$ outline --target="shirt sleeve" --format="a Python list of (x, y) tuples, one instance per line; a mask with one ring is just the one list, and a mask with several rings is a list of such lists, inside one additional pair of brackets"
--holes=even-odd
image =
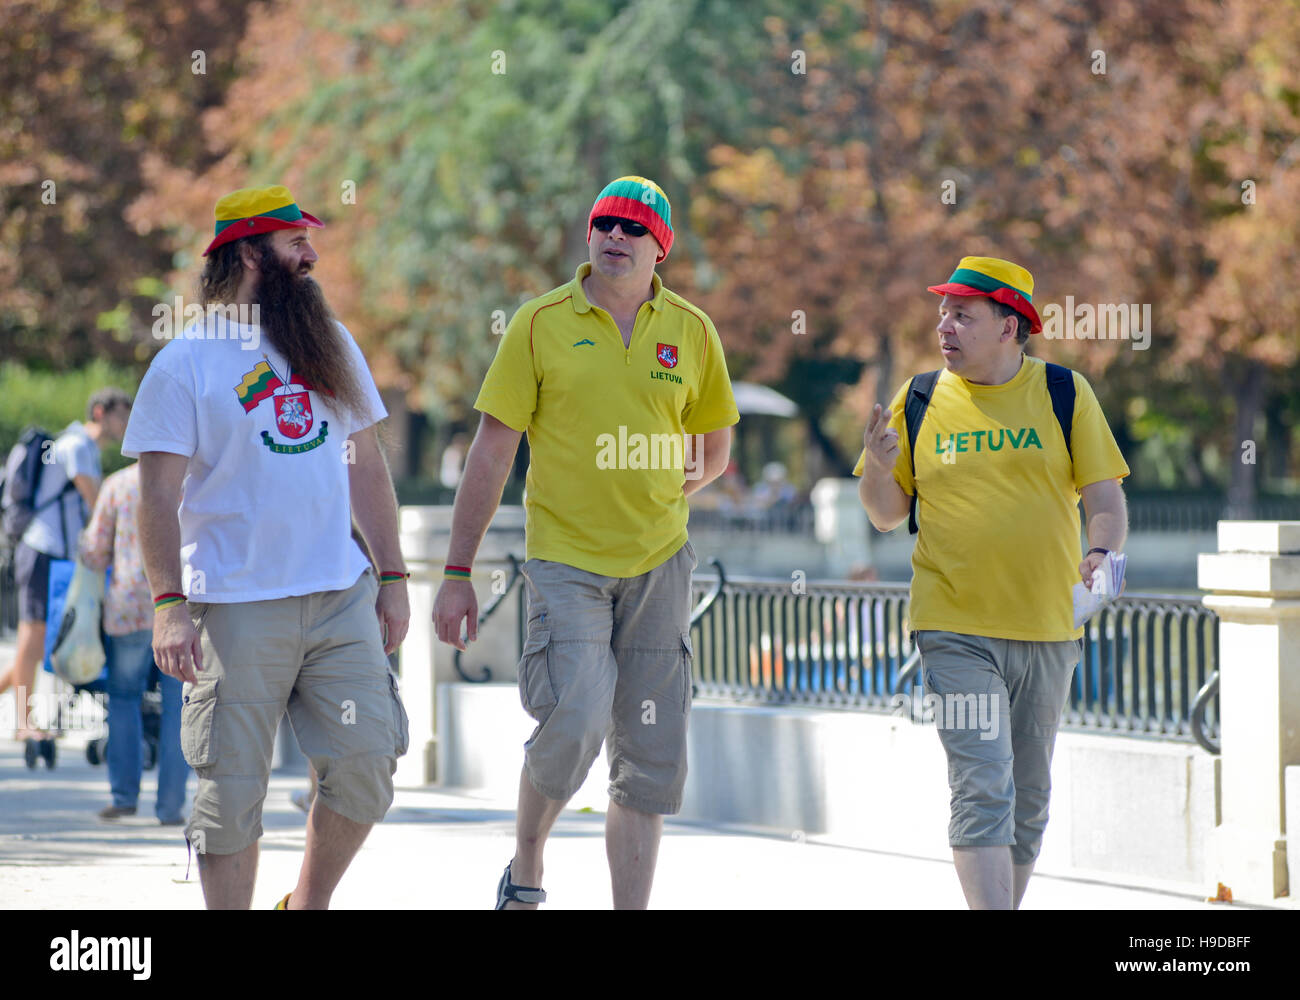
[(1079, 488), (1107, 479), (1122, 479), (1128, 476), (1130, 471), (1115, 440), (1093, 391), (1084, 376), (1076, 371), (1074, 375), (1076, 397), (1071, 432), (1071, 448), (1075, 487)]
[(388, 412), (384, 405), (364, 356), (352, 335), (342, 323), (337, 323), (344, 336), (353, 358), (354, 369), (357, 374), (358, 381), (366, 401), (367, 413), (361, 416), (354, 415), (351, 420), (349, 435), (369, 427), (388, 416)]
[(689, 434), (704, 434), (739, 423), (739, 416), (719, 335), (709, 318), (704, 316), (705, 344), (697, 395), (688, 399), (683, 414), (683, 430)]
[(59, 440), (55, 454), (56, 460), (63, 464), (69, 481), (83, 475), (89, 476), (96, 480), (100, 479), (101, 471), (97, 446), (94, 442), (80, 435), (69, 435)]
[(111, 560), (116, 525), (118, 502), (117, 479), (112, 478), (100, 492), (90, 522), (80, 537), (79, 554), (81, 562), (96, 572), (104, 571)]
[[(911, 384), (911, 378), (899, 387), (889, 406), (891, 413), (889, 427), (898, 432), (899, 454), (895, 462), (893, 478), (902, 490), (910, 497), (915, 492), (909, 443), (907, 436), (904, 407), (906, 394)], [(861, 477), (865, 471), (866, 451), (864, 446), (853, 472), (854, 476)]]
[(124, 456), (137, 458), (144, 452), (163, 452), (192, 458), (198, 443), (195, 395), (174, 376), (161, 368), (157, 357), (142, 381), (132, 407), (121, 450)]
[(538, 396), (538, 387), (542, 376), (536, 363), (533, 347), (531, 327), (535, 310), (519, 310), (512, 318), (506, 329), (474, 405), (475, 409), (488, 414), (517, 431), (526, 430), (536, 409)]

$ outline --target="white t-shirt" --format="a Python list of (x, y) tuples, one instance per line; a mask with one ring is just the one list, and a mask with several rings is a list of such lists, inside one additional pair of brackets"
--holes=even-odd
[(44, 466), (41, 473), (34, 502), (38, 510), (22, 536), (22, 542), (33, 549), (57, 558), (73, 558), (65, 548), (65, 535), (74, 554), (78, 536), (89, 519), (86, 505), (78, 490), (67, 487), (76, 476), (87, 475), (98, 483), (102, 477), (99, 447), (87, 434), (82, 423), (73, 421), (55, 440), (52, 450), (53, 462)]
[(132, 458), (146, 452), (166, 452), (189, 457), (179, 512), (183, 590), (188, 598), (214, 603), (259, 601), (349, 588), (370, 565), (351, 535), (348, 437), (388, 415), (362, 355), (347, 329), (340, 325), (370, 410), (366, 419), (354, 422), (333, 407), (328, 396), (304, 387), (285, 359), (257, 329), (210, 316), (190, 324), (154, 358), (135, 399), (121, 451)]

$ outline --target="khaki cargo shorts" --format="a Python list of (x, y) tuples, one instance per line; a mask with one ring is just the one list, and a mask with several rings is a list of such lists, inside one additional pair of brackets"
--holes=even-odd
[(203, 667), (196, 684), (184, 686), (181, 739), (184, 754), (199, 781), (186, 837), (199, 853), (236, 854), (262, 836), (262, 806), (266, 794), (276, 731), (286, 708), (300, 747), (318, 773), (318, 801), (357, 824), (380, 822), (392, 803), (395, 759), (407, 751), (408, 721), (382, 645), (375, 605), (379, 583), (368, 569), (350, 589), (266, 601), (226, 604), (189, 603), (190, 613), (201, 636)]
[(934, 707), (940, 739), (947, 756), (951, 797), (950, 846), (1011, 846), (1013, 863), (1024, 866), (1037, 858), (1047, 822), (1051, 784), (1050, 770), (1055, 740), (1074, 669), (1082, 658), (1082, 641), (1025, 641), (983, 637), (943, 631), (917, 631), (914, 639), (921, 654), (926, 694), (937, 696)]
[(647, 573), (631, 578), (607, 577), (555, 562), (531, 559), (522, 566), (529, 595), (528, 636), (519, 668), (519, 689), (524, 708), (539, 725), (525, 745), (525, 772), (538, 792), (551, 799), (566, 800), (578, 791), (605, 741), (610, 769), (609, 795), (612, 801), (647, 813), (672, 814), (680, 810), (687, 769), (686, 731), (691, 699), (693, 657), (689, 632), (691, 574), (698, 562), (689, 541), (673, 557)]

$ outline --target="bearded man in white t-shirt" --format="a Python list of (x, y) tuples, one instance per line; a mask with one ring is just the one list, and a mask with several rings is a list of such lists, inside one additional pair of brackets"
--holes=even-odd
[[(185, 682), (181, 742), (199, 785), (185, 835), (197, 852), (206, 905), (212, 910), (251, 906), (275, 729), (287, 710), (300, 746), (318, 775), (318, 795), (309, 817), (305, 858), (297, 884), (276, 909), (327, 909), (332, 893), (366, 836), (391, 805), (396, 758), (407, 750), (407, 720), (386, 658), (404, 639), (410, 616), (394, 491), (375, 427), (387, 414), (364, 359), (347, 329), (336, 321), (310, 271), (317, 259), (308, 231), (323, 224), (299, 209), (285, 186), (234, 191), (217, 201), (215, 234), (199, 284), (206, 310), (159, 352), (141, 384), (122, 450), (141, 459), (141, 545), (156, 610), (153, 649), (160, 670)], [(375, 565), (353, 537), (353, 519)]]

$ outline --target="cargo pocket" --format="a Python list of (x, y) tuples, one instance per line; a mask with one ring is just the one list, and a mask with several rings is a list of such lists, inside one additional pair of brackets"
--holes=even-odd
[(390, 668), (388, 672), (389, 689), (392, 696), (395, 745), (395, 754), (399, 757), (405, 754), (409, 747), (409, 718), (403, 704), (400, 694), (397, 678)]
[(196, 770), (212, 766), (218, 758), (214, 735), (215, 711), (217, 707), (218, 682), (208, 686), (196, 687), (184, 696), (182, 708), (181, 743), (184, 759)]
[(683, 632), (680, 637), (682, 648), (683, 669), (681, 670), (683, 681), (682, 708), (684, 712), (689, 710), (693, 698), (694, 690), (693, 666), (694, 660), (693, 647), (689, 633)]
[(189, 613), (196, 632), (201, 637), (204, 623), (211, 608), (211, 604), (200, 602), (187, 602), (187, 609)]
[(551, 634), (548, 628), (538, 628), (530, 633), (519, 664), (518, 679), (521, 702), (526, 711), (535, 718), (557, 703), (556, 697), (549, 673), (549, 649)]

